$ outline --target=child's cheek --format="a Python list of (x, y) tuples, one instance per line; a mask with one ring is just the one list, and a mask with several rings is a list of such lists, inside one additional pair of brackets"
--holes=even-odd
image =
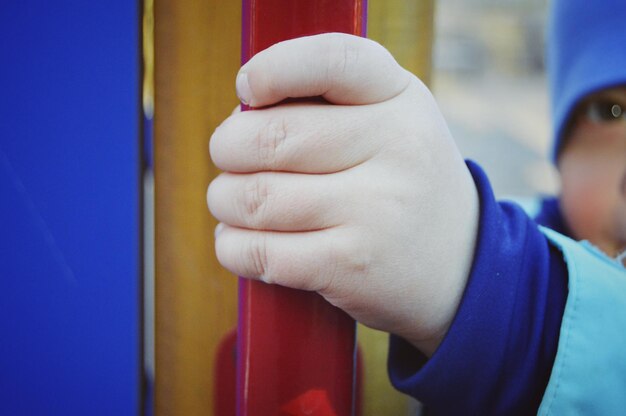
[(584, 187), (580, 186), (575, 189), (564, 190), (562, 198), (563, 209), (566, 220), (576, 237), (580, 239), (587, 239), (591, 240), (595, 239), (598, 232), (601, 227), (602, 217), (604, 217), (604, 207), (600, 199), (601, 195), (595, 195), (599, 192), (592, 187)]
[(607, 223), (611, 217), (611, 208), (614, 203), (614, 198), (609, 186), (610, 176), (605, 166), (603, 167), (588, 158), (586, 160), (575, 158), (562, 166), (561, 173), (562, 189), (561, 202), (565, 218), (575, 236), (580, 239), (586, 239), (598, 245), (603, 245), (601, 241), (606, 233)]

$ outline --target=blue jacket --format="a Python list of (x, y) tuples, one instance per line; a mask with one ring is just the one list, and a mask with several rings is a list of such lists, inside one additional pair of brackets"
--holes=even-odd
[[(625, 412), (626, 404), (626, 271), (585, 244), (577, 243), (562, 236), (571, 234), (555, 199), (545, 201), (535, 222), (514, 204), (496, 202), (487, 179), (478, 166), (468, 162), (480, 196), (481, 208), (477, 247), (471, 272), (463, 298), (448, 333), (429, 361), (404, 340), (391, 336), (388, 372), (395, 386), (426, 404), (430, 414), (457, 415), (520, 414), (616, 414)], [(554, 140), (552, 159), (556, 161), (569, 120), (580, 99), (594, 91), (626, 83), (626, 5), (623, 0), (552, 0), (547, 43), (547, 61), (552, 109)], [(538, 224), (557, 230), (561, 235), (538, 228)]]
[[(472, 162), (467, 162), (480, 195), (481, 209), (477, 247), (470, 277), (454, 321), (439, 348), (429, 360), (401, 338), (392, 336), (390, 344), (389, 373), (393, 384), (400, 390), (415, 397), (427, 406), (429, 414), (454, 415), (535, 415), (539, 409), (562, 409), (565, 403), (577, 406), (568, 393), (577, 389), (557, 386), (579, 385), (579, 391), (585, 391), (588, 380), (596, 378), (595, 385), (602, 385), (605, 375), (593, 372), (585, 377), (574, 376), (571, 372), (558, 372), (565, 377), (555, 378), (558, 368), (574, 368), (568, 363), (589, 360), (577, 354), (565, 337), (561, 337), (573, 310), (588, 320), (579, 320), (581, 327), (573, 327), (572, 332), (584, 337), (585, 327), (600, 326), (594, 313), (587, 313), (572, 304), (573, 295), (582, 293), (571, 279), (573, 265), (583, 261), (585, 270), (604, 270), (604, 258), (596, 253), (587, 255), (577, 249), (583, 245), (542, 229), (515, 204), (495, 200), (488, 181), (481, 169)], [(626, 348), (623, 338), (616, 338), (614, 342), (598, 337), (602, 342), (596, 346), (595, 358), (614, 369), (615, 378), (622, 381), (612, 383), (613, 392), (624, 392), (622, 404), (626, 408), (626, 369), (614, 363), (625, 361), (617, 358)], [(607, 299), (606, 312), (626, 317), (626, 287), (597, 297), (596, 302)], [(556, 201), (546, 201), (538, 218), (545, 224), (566, 229)], [(579, 398), (591, 406), (611, 402), (606, 397), (595, 395)], [(622, 278), (621, 284), (626, 285), (626, 273), (614, 264), (611, 269)], [(585, 281), (595, 278), (586, 272), (579, 278)], [(562, 250), (566, 251), (566, 258), (572, 257), (566, 265)], [(547, 391), (560, 393), (551, 398)], [(571, 414), (552, 411), (552, 414)], [(616, 326), (622, 321), (615, 319)]]

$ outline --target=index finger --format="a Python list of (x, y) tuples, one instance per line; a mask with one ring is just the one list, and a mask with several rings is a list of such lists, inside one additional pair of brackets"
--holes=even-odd
[(330, 33), (299, 38), (278, 43), (254, 56), (240, 70), (236, 80), (238, 97), (245, 103), (253, 107), (259, 107), (277, 103), (287, 98), (322, 96), (331, 103), (349, 105), (369, 104), (381, 102), (400, 94), (409, 83), (411, 77), (407, 71), (400, 67), (388, 51), (376, 42), (356, 36), (338, 33)]

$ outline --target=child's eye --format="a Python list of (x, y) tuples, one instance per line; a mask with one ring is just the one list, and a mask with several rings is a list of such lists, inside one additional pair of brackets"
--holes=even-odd
[(626, 118), (626, 114), (624, 113), (625, 107), (613, 101), (606, 101), (592, 101), (587, 104), (585, 110), (586, 115), (591, 121), (599, 123), (604, 122), (608, 122), (618, 120), (621, 118)]

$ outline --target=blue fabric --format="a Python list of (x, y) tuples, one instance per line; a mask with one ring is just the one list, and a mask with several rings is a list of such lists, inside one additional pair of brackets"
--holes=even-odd
[(623, 354), (626, 349), (626, 313), (626, 269), (615, 260), (608, 257), (586, 242), (577, 243), (548, 229), (544, 231), (550, 240), (563, 251), (569, 270), (569, 294), (563, 318), (560, 340), (551, 378), (539, 411), (539, 415), (622, 415), (626, 406), (626, 361)]
[(570, 114), (579, 100), (591, 92), (626, 83), (626, 3), (622, 0), (553, 0), (552, 4), (547, 43), (547, 64), (551, 96), (554, 138), (553, 158), (555, 161)]
[(560, 252), (549, 244), (535, 223), (515, 204), (496, 202), (487, 178), (482, 170), (474, 163), (467, 162), (479, 193), (481, 206), (478, 242), (470, 278), (455, 318), (444, 340), (433, 356), (428, 360), (416, 349), (399, 337), (392, 336), (390, 341), (389, 372), (393, 385), (400, 390), (416, 398), (426, 405), (430, 414), (453, 415), (457, 414), (470, 415), (505, 414), (510, 415), (535, 414), (547, 385), (557, 348), (559, 331), (567, 294), (566, 268)]
[(554, 197), (547, 197), (541, 200), (541, 206), (539, 211), (534, 219), (537, 224), (551, 229), (563, 235), (572, 236), (572, 233), (562, 214), (558, 198)]

